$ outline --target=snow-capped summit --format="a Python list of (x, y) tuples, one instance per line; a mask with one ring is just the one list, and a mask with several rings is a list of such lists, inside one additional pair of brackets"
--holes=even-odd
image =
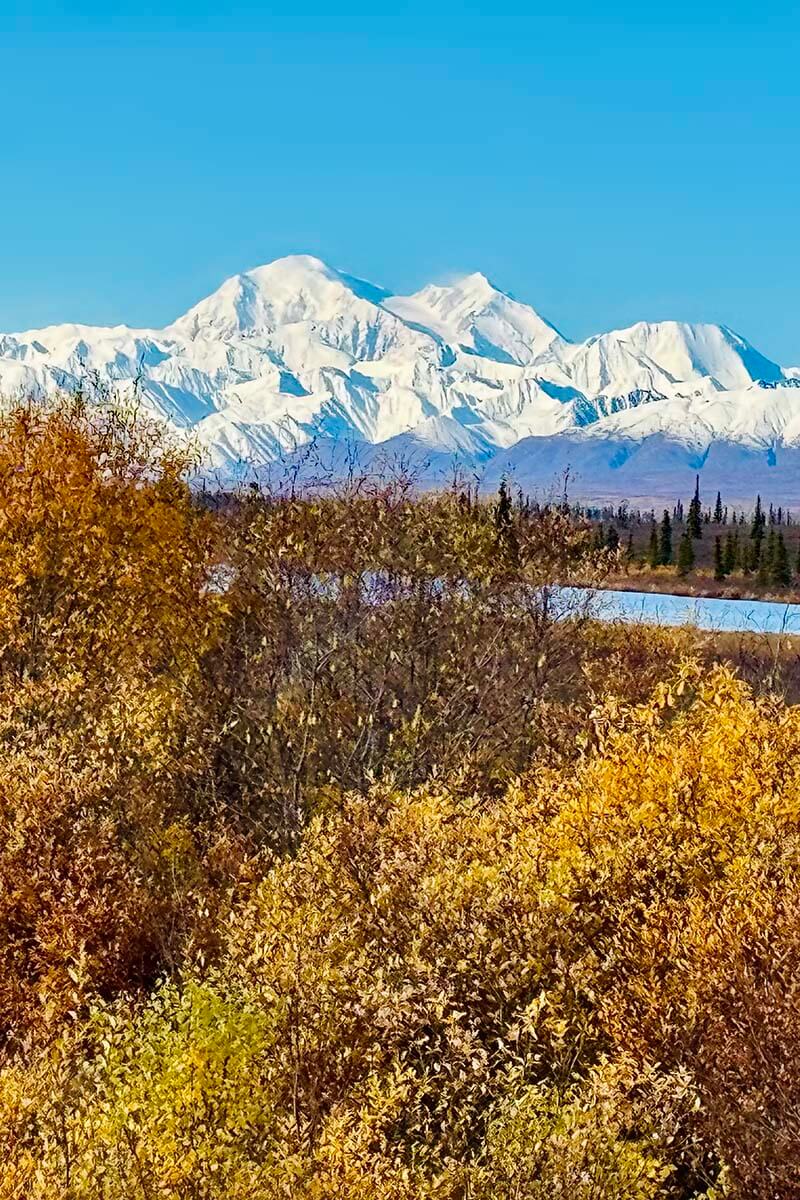
[(328, 322), (355, 308), (378, 305), (385, 295), (380, 289), (335, 270), (319, 259), (309, 255), (291, 255), (229, 278), (216, 291), (193, 307), (167, 329), (181, 336), (218, 338), (272, 332), (280, 326), (305, 321)]
[[(307, 255), (291, 255), (234, 276), (164, 329), (99, 328), (68, 324), (0, 336), (0, 392), (69, 390), (89, 371), (123, 390), (136, 386), (153, 412), (200, 441), (210, 466), (223, 478), (266, 467), (314, 440), (317, 448), (356, 444), (371, 462), (393, 454), (427, 463), (420, 476), (433, 484), (454, 459), (485, 475), (487, 487), (510, 468), (527, 487), (545, 486), (558, 470), (571, 465), (579, 494), (644, 497), (683, 488), (681, 472), (717, 474), (731, 500), (748, 495), (761, 470), (786, 503), (800, 487), (800, 369), (783, 369), (726, 326), (647, 321), (573, 344), (534, 309), (497, 288), (480, 272), (401, 297)], [(329, 463), (345, 460), (331, 449)]]
[(761, 354), (744, 339), (724, 326), (663, 321), (655, 323), (640, 322), (629, 328), (600, 335), (575, 348), (568, 365), (577, 386), (590, 390), (606, 390), (610, 384), (616, 388), (624, 380), (627, 386), (660, 388), (698, 379), (707, 379), (720, 388), (742, 387), (759, 378), (774, 382), (782, 377), (781, 369)]
[(527, 305), (521, 304), (497, 288), (482, 273), (473, 273), (448, 286), (430, 284), (411, 296), (395, 296), (386, 300), (386, 306), (403, 318), (436, 331), (444, 340), (481, 356), (519, 365), (532, 363), (545, 354), (556, 344), (566, 344), (555, 328)]

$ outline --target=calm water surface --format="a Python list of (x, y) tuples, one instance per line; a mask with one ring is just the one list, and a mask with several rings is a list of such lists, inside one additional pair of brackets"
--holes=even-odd
[(562, 590), (567, 597), (590, 601), (601, 619), (675, 626), (689, 624), (702, 629), (719, 631), (800, 634), (800, 604), (793, 604), (748, 600), (734, 600), (692, 597), (668, 594), (572, 588)]

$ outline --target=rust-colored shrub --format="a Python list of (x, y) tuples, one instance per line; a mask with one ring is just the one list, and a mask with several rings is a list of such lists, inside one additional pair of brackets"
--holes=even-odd
[(137, 417), (87, 408), (77, 399), (51, 408), (31, 405), (14, 408), (0, 419), (0, 1029), (1, 1037), (24, 1031), (31, 1021), (76, 1007), (76, 997), (146, 982), (177, 948), (187, 881), (205, 853), (195, 836), (191, 782), (207, 759), (206, 732), (198, 715), (203, 686), (203, 657), (218, 635), (218, 600), (204, 591), (212, 546), (210, 520), (195, 507), (181, 478), (186, 462), (153, 426)]

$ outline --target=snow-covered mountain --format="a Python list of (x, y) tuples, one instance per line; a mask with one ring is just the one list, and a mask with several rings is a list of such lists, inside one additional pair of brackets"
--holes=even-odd
[(457, 462), (491, 488), (508, 471), (527, 489), (545, 490), (569, 467), (574, 495), (645, 500), (685, 492), (697, 471), (731, 500), (748, 501), (757, 489), (789, 503), (800, 501), (800, 369), (782, 369), (728, 327), (674, 322), (641, 323), (574, 344), (528, 306), (497, 289), (480, 273), (402, 297), (332, 268), (310, 256), (291, 256), (233, 277), (165, 329), (98, 328), (70, 324), (0, 336), (0, 390), (4, 395), (74, 388), (89, 373), (125, 392), (137, 386), (145, 405), (203, 446), (209, 471), (220, 479), (288, 469), (335, 474), (356, 465), (383, 472), (402, 462), (424, 483), (441, 483)]

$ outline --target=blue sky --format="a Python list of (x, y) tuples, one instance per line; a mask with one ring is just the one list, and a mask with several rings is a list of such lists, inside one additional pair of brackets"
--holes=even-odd
[(591, 4), (429, 3), (319, 5), (119, 3), (76, 6), (2, 1), (0, 5), (0, 329), (18, 329), (66, 320), (165, 324), (231, 274), (286, 253), (304, 251), (400, 291), (478, 268), (575, 337), (642, 319), (674, 318), (726, 322), (783, 363), (800, 363), (800, 82), (800, 10), (790, 4)]

